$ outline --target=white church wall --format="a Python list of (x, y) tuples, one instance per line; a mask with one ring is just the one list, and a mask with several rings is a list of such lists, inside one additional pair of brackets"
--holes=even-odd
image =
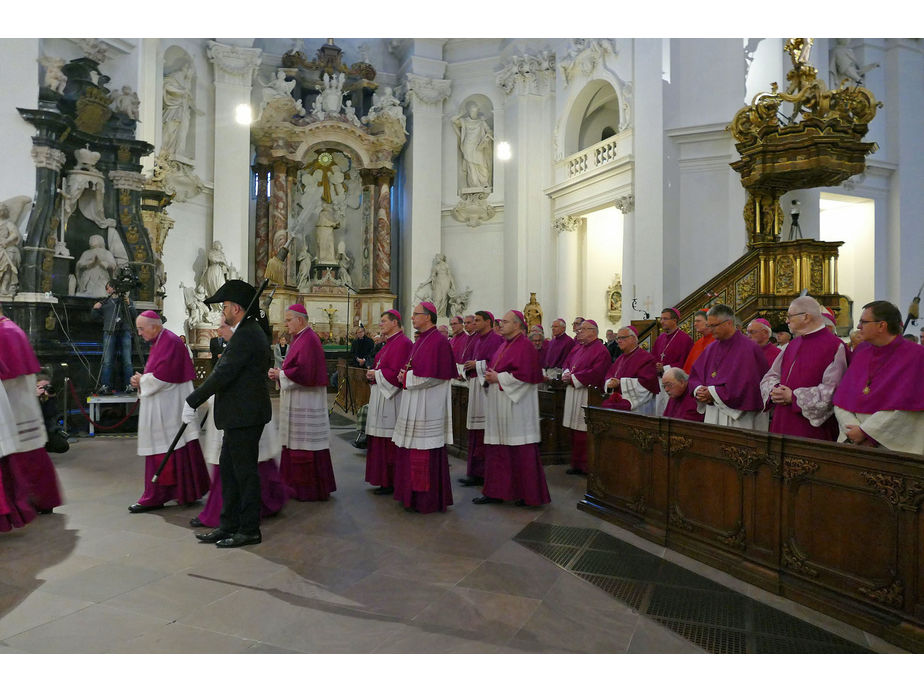
[[(615, 329), (622, 324), (628, 324), (626, 319), (615, 322), (610, 321), (608, 315), (608, 295), (607, 288), (613, 283), (615, 273), (622, 274), (623, 236), (623, 215), (613, 207), (588, 214), (586, 218), (585, 272), (583, 278), (583, 317), (595, 320), (600, 328), (600, 336), (605, 335), (606, 329)], [(623, 309), (624, 318), (628, 316), (628, 303), (624, 302)]]
[(163, 250), (163, 261), (167, 272), (166, 293), (164, 300), (164, 314), (167, 319), (167, 328), (178, 334), (183, 334), (186, 309), (181, 283), (188, 287), (196, 287), (195, 265), (204, 261), (205, 250), (210, 244), (212, 197), (210, 191), (201, 194), (186, 203), (169, 205), (166, 212), (175, 222), (173, 228), (169, 231)]
[(33, 197), (35, 192), (35, 167), (31, 157), (32, 137), (37, 131), (22, 118), (16, 107), (31, 109), (37, 108), (40, 65), (37, 61), (41, 55), (39, 39), (0, 39), (0, 83), (3, 89), (2, 99), (4, 107), (0, 112), (0, 149), (3, 153), (4, 163), (0, 170), (0, 201), (22, 195)]
[[(504, 218), (502, 212), (489, 222), (473, 228), (455, 221), (447, 212), (443, 214), (442, 249), (450, 264), (457, 290), (471, 289), (472, 293), (466, 313), (471, 313), (477, 310), (489, 310), (496, 314), (515, 306), (506, 305), (502, 299), (505, 273), (517, 269), (507, 266), (504, 257)], [(448, 318), (441, 318), (439, 322), (448, 324)]]

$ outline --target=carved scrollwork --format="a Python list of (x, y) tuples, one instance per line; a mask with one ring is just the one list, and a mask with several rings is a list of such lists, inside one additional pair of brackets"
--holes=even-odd
[(610, 424), (605, 421), (596, 419), (592, 420), (588, 418), (586, 422), (588, 432), (592, 435), (597, 435), (606, 431), (610, 428)]
[(656, 433), (633, 427), (628, 427), (630, 433), (635, 446), (644, 452), (650, 452), (653, 448), (655, 443), (658, 442), (658, 436)]
[(673, 455), (677, 455), (691, 446), (693, 442), (691, 438), (677, 435), (671, 435), (669, 442), (669, 452)]
[(818, 577), (818, 571), (812, 568), (807, 564), (806, 559), (792, 544), (792, 539), (782, 545), (782, 562), (784, 566), (796, 572), (812, 577)]
[(742, 522), (740, 520), (736, 522), (735, 528), (728, 532), (722, 533), (717, 536), (718, 539), (725, 544), (733, 548), (744, 549), (746, 542), (746, 530)]
[(628, 503), (627, 507), (634, 512), (643, 516), (647, 508), (647, 500), (644, 494), (639, 494), (634, 498), (632, 502)]
[(757, 294), (758, 271), (756, 268), (735, 282), (735, 308), (736, 310), (752, 299)]
[(669, 518), (668, 520), (669, 524), (680, 529), (689, 531), (693, 530), (693, 525), (684, 516), (675, 502), (669, 510)]
[(782, 476), (787, 481), (793, 481), (814, 473), (818, 470), (819, 466), (817, 463), (798, 457), (786, 456), (783, 458), (782, 471)]
[(825, 288), (824, 283), (824, 258), (820, 255), (812, 255), (810, 258), (810, 290), (812, 294), (819, 294), (824, 293)]
[(868, 484), (876, 489), (894, 509), (917, 511), (924, 496), (924, 484), (916, 481), (909, 481), (905, 478), (881, 473), (861, 472), (861, 475)]
[(878, 588), (873, 588), (861, 587), (857, 590), (863, 595), (870, 599), (891, 607), (902, 608), (904, 601), (904, 587), (901, 580), (896, 579), (891, 584)]
[(737, 447), (729, 445), (723, 445), (721, 449), (727, 459), (731, 461), (741, 475), (756, 473), (758, 467), (762, 464), (768, 463), (768, 457), (752, 449)]

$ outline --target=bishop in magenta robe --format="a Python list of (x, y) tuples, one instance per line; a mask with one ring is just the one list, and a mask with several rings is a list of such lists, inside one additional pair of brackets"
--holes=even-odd
[(609, 352), (598, 336), (598, 327), (596, 321), (586, 319), (578, 330), (578, 339), (565, 361), (565, 367), (562, 373), (562, 381), (566, 386), (562, 426), (572, 430), (572, 444), (571, 467), (566, 473), (573, 474), (587, 474), (587, 428), (583, 408), (588, 402), (588, 387), (602, 388), (605, 374), (611, 365)]

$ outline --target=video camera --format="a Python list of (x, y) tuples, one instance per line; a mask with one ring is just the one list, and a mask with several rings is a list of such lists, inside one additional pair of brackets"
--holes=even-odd
[(129, 265), (122, 265), (116, 274), (110, 281), (111, 284), (117, 293), (126, 294), (132, 290), (141, 286), (141, 283)]

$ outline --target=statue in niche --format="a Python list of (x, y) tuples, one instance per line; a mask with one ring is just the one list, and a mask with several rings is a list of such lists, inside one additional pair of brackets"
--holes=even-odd
[(115, 257), (105, 246), (105, 240), (101, 235), (95, 234), (89, 237), (89, 248), (82, 253), (76, 264), (77, 296), (102, 297), (106, 296), (106, 284), (114, 276), (117, 266)]
[(37, 61), (45, 68), (44, 81), (44, 86), (57, 94), (63, 94), (66, 85), (67, 79), (62, 69), (65, 64), (64, 58), (42, 57)]
[(336, 265), (338, 261), (335, 251), (334, 238), (334, 229), (340, 227), (341, 223), (338, 215), (331, 204), (324, 202), (319, 213), (315, 229), (317, 247), (318, 251), (317, 262), (323, 264)]
[(115, 113), (119, 113), (123, 114), (132, 120), (139, 121), (140, 100), (136, 92), (133, 91), (129, 85), (124, 85), (119, 93), (115, 97), (112, 104), (112, 109)]
[(6, 203), (0, 203), (0, 296), (11, 296), (16, 293), (19, 283), (19, 277), (18, 273), (21, 261), (20, 247), (22, 239), (19, 229), (15, 223), (10, 220), (10, 209)]
[(472, 289), (461, 291), (456, 290), (454, 279), (445, 255), (437, 252), (432, 263), (430, 275), (428, 279), (420, 284), (415, 293), (415, 301), (430, 301), (434, 303), (438, 316), (446, 317), (464, 312), (467, 306)]
[(211, 247), (207, 252), (207, 266), (201, 278), (200, 284), (208, 297), (214, 295), (217, 291), (228, 279), (232, 278), (228, 262), (224, 254), (221, 242), (216, 240), (212, 243)]
[(163, 85), (162, 136), (162, 151), (173, 158), (185, 149), (192, 112), (201, 113), (195, 109), (192, 83), (195, 73), (191, 62), (186, 65), (170, 74), (165, 76)]
[(337, 250), (337, 256), (339, 267), (339, 283), (343, 285), (352, 285), (353, 283), (350, 273), (354, 261), (347, 252), (344, 240), (340, 241)]
[(451, 121), (459, 140), (459, 147), (462, 155), (464, 183), (462, 187), (464, 192), (468, 189), (487, 190), (491, 189), (491, 167), (493, 163), (493, 134), (490, 127), (474, 101), (467, 103), (467, 114), (453, 117)]
[(831, 68), (831, 80), (832, 88), (838, 88), (846, 81), (858, 86), (862, 84), (867, 72), (880, 66), (877, 62), (861, 67), (849, 45), (849, 39), (843, 38), (837, 38), (835, 47), (832, 49), (830, 62)]
[(342, 95), (345, 78), (345, 74), (339, 73), (332, 79), (326, 72), (323, 76), (324, 88), (315, 100), (312, 113), (318, 120), (323, 120), (329, 116), (338, 116), (342, 109)]

